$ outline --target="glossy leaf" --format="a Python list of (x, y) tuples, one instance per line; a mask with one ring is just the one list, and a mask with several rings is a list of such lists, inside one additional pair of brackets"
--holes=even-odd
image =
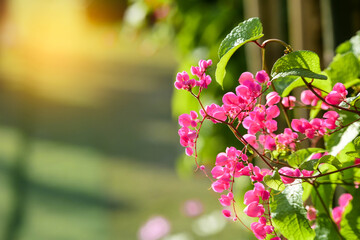
[(285, 188), (285, 186), (280, 177), (278, 170), (274, 170), (273, 174), (271, 175), (266, 175), (264, 178), (264, 183), (269, 187), (275, 190), (279, 191), (283, 191)]
[(352, 51), (342, 55), (338, 54), (339, 55), (335, 56), (333, 60), (325, 71), (333, 83), (339, 82), (344, 83), (346, 83), (357, 78), (359, 76), (360, 70), (360, 65), (359, 61)]
[(281, 233), (288, 239), (297, 240), (301, 240), (305, 239), (309, 240), (314, 239), (315, 235), (314, 230), (310, 226), (306, 216), (306, 211), (303, 205), (302, 197), (303, 191), (302, 185), (297, 182), (295, 182), (299, 184), (288, 185), (283, 192), (274, 194), (273, 199), (270, 203), (272, 221), (275, 228), (280, 230)]
[(241, 23), (230, 32), (225, 38), (220, 45), (218, 53), (220, 60), (217, 65), (216, 74), (215, 72), (216, 81), (223, 87), (223, 80), (225, 76), (226, 71), (225, 69), (227, 64), (229, 60), (236, 50), (246, 43), (260, 39), (263, 35), (262, 30), (263, 30), (262, 25), (259, 18), (251, 18)]
[(301, 86), (300, 80), (296, 80), (300, 77), (325, 80), (327, 79), (327, 76), (321, 74), (319, 57), (316, 53), (309, 51), (296, 51), (285, 55), (276, 61), (271, 71), (271, 78), (276, 79), (274, 82), (277, 92), (282, 96), (285, 89), (289, 92), (288, 87), (296, 81), (298, 81), (297, 84), (293, 84), (293, 88)]
[(315, 228), (316, 236), (315, 240), (327, 240), (331, 239), (336, 240), (340, 239), (338, 235), (338, 234), (334, 228), (332, 223), (331, 222), (331, 221), (325, 213), (321, 213), (323, 214), (319, 214), (316, 219), (316, 226)]
[(326, 150), (319, 148), (305, 148), (307, 149), (302, 149), (295, 152), (290, 155), (288, 159), (288, 164), (293, 167), (296, 168), (297, 168), (310, 157), (313, 153), (323, 152)]
[(329, 164), (337, 168), (338, 169), (340, 169), (342, 166), (341, 162), (335, 157), (330, 155), (326, 155), (318, 159), (314, 159), (307, 161), (300, 165), (300, 168), (303, 169), (310, 170), (308, 171), (316, 170), (320, 164), (325, 163)]
[[(346, 128), (341, 130), (334, 133), (329, 136), (325, 136), (325, 142), (326, 148), (330, 150), (328, 154), (335, 156), (348, 144), (353, 141), (354, 138), (357, 137), (360, 131), (360, 122), (355, 122)], [(351, 114), (354, 115), (356, 114)]]

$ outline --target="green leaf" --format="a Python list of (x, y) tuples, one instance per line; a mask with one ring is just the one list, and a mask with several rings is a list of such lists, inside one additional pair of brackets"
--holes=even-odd
[(337, 168), (338, 169), (340, 169), (342, 166), (341, 162), (335, 157), (330, 155), (326, 155), (318, 159), (314, 159), (307, 161), (300, 165), (300, 168), (303, 169), (310, 170), (308, 171), (316, 170), (320, 164), (325, 163), (329, 164)]
[(352, 37), (349, 41), (346, 41), (338, 46), (336, 50), (336, 53), (344, 54), (345, 53), (350, 52), (354, 53), (357, 57), (360, 57), (360, 31), (358, 31), (356, 35)]
[(312, 191), (313, 187), (310, 183), (306, 182), (304, 182), (302, 184), (303, 188), (303, 192), (302, 199), (304, 203), (309, 197)]
[(354, 139), (354, 145), (357, 150), (360, 150), (360, 136)]
[(251, 18), (241, 23), (230, 32), (221, 43), (219, 49), (218, 53), (220, 60), (217, 65), (216, 74), (215, 72), (216, 81), (223, 87), (223, 80), (225, 76), (226, 71), (225, 70), (227, 64), (229, 60), (236, 50), (246, 43), (252, 41), (260, 39), (263, 35), (262, 30), (263, 30), (262, 25), (259, 18)]
[[(329, 136), (324, 137), (325, 141), (325, 145), (328, 150), (330, 150), (328, 154), (335, 156), (348, 144), (353, 141), (354, 138), (357, 137), (360, 131), (360, 122), (355, 122), (346, 128), (341, 130), (334, 133)], [(356, 114), (350, 113), (351, 115), (355, 115)], [(356, 116), (351, 116), (354, 117)]]
[(324, 152), (326, 150), (319, 148), (308, 148), (306, 149), (302, 149), (295, 152), (291, 154), (287, 161), (289, 165), (295, 168), (298, 168), (299, 166), (300, 165), (308, 159), (312, 153)]
[[(287, 79), (283, 79), (284, 81), (282, 83), (278, 82), (279, 85), (283, 85), (282, 84), (285, 86), (280, 86), (280, 90), (281, 89), (285, 88), (282, 93), (281, 96), (284, 97), (288, 96), (292, 90), (298, 87), (301, 87), (306, 85), (300, 77), (292, 76), (288, 76)], [(330, 79), (329, 79), (326, 81), (315, 79), (312, 81), (312, 85), (317, 88), (321, 89), (327, 92), (330, 92), (332, 89), (332, 85)], [(322, 74), (326, 75), (326, 73), (322, 72)], [(274, 82), (281, 81), (279, 79)], [(291, 82), (289, 85), (288, 84), (290, 82)]]
[(338, 234), (334, 228), (332, 223), (331, 222), (331, 221), (325, 213), (321, 213), (323, 214), (319, 214), (316, 219), (316, 226), (315, 228), (316, 236), (315, 240), (325, 240), (334, 239), (332, 240), (340, 239), (338, 235)]
[(275, 228), (280, 230), (280, 231), (287, 239), (298, 240), (302, 240), (306, 239), (309, 240), (314, 239), (315, 235), (314, 231), (310, 226), (306, 216), (306, 211), (303, 205), (302, 197), (303, 191), (302, 186), (299, 181), (296, 181), (297, 184), (292, 185), (288, 185), (283, 192), (274, 194), (273, 199), (270, 203), (272, 221)]
[(356, 158), (360, 158), (360, 152), (358, 151), (349, 151), (351, 152), (346, 152), (346, 154), (352, 157)]
[(281, 179), (277, 169), (276, 169), (270, 177), (270, 175), (266, 175), (264, 178), (264, 183), (269, 187), (275, 190), (279, 191), (283, 191), (285, 188), (285, 186)]
[(359, 61), (356, 56), (351, 52), (350, 52), (340, 55), (341, 54), (336, 55), (333, 60), (325, 71), (333, 83), (339, 82), (344, 83), (348, 82), (355, 79), (359, 76), (360, 70), (360, 65)]
[[(277, 90), (280, 95), (282, 95), (285, 89), (295, 81), (300, 81), (297, 77), (302, 77), (314, 79), (319, 79), (326, 80), (327, 76), (321, 74), (320, 63), (319, 57), (316, 53), (309, 51), (296, 51), (285, 55), (276, 61), (271, 71), (271, 77), (277, 80), (274, 83)], [(301, 84), (297, 83), (296, 85), (298, 86)]]

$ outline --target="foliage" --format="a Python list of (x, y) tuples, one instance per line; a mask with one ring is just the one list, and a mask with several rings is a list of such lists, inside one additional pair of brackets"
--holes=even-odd
[[(226, 66), (233, 54), (245, 44), (251, 42), (257, 44), (265, 60), (265, 48), (269, 42), (276, 42), (284, 46), (285, 54), (276, 61), (269, 75), (263, 68), (254, 75), (246, 71), (240, 75), (235, 91), (223, 94), (221, 104), (215, 103), (205, 104), (201, 94), (210, 88), (211, 77), (207, 72), (212, 64), (211, 60), (200, 60), (199, 65), (191, 68), (191, 73), (195, 76), (196, 80), (186, 72), (180, 72), (176, 77), (175, 88), (184, 90), (201, 106), (199, 113), (195, 111), (179, 116), (179, 123), (181, 127), (179, 131), (180, 141), (187, 155), (198, 158), (198, 143), (202, 141), (198, 136), (204, 134), (209, 139), (212, 135), (202, 129), (209, 123), (222, 126), (221, 131), (230, 130), (237, 142), (230, 145), (243, 145), (242, 149), (227, 147), (225, 152), (218, 153), (211, 174), (213, 178), (212, 189), (217, 193), (228, 192), (219, 199), (222, 206), (232, 206), (233, 212), (225, 208), (223, 212), (225, 217), (233, 217), (235, 221), (239, 221), (259, 239), (279, 240), (282, 236), (288, 239), (359, 239), (359, 209), (352, 206), (359, 197), (359, 172), (357, 167), (360, 162), (360, 100), (358, 91), (360, 71), (359, 53), (360, 43), (358, 35), (338, 47), (336, 56), (325, 70), (321, 71), (319, 58), (316, 53), (304, 50), (293, 52), (291, 46), (278, 39), (269, 39), (260, 43), (259, 39), (263, 36), (261, 21), (257, 18), (252, 18), (241, 23), (232, 30), (220, 44), (219, 53), (220, 60), (216, 69), (216, 81), (223, 87)], [(254, 187), (244, 194), (245, 214), (259, 220), (251, 223), (250, 228), (243, 223), (236, 211), (238, 204), (234, 195), (234, 181), (241, 177), (250, 177)], [(292, 117), (291, 110), (302, 107), (310, 108), (311, 117), (298, 119)], [(302, 93), (300, 101), (290, 94), (296, 87), (307, 87)], [(278, 129), (277, 118), (281, 115), (286, 119), (288, 126), (283, 129)], [(197, 167), (208, 176), (205, 165), (199, 165), (196, 160)], [(312, 148), (303, 148), (305, 142)], [(332, 206), (337, 199), (339, 204)]]

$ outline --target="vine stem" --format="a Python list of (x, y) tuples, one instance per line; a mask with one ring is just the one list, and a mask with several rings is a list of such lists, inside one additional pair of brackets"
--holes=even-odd
[(318, 190), (316, 185), (313, 182), (312, 185), (313, 185), (317, 195), (318, 195), (318, 197), (327, 215), (333, 226), (340, 238), (341, 239), (343, 240), (344, 239), (339, 230), (337, 226), (333, 220), (333, 219), (330, 214), (329, 210), (326, 206), (326, 205), (321, 196)]

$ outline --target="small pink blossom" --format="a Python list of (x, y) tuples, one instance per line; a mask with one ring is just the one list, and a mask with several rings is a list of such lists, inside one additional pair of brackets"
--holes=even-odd
[(347, 91), (345, 87), (342, 83), (336, 83), (334, 86), (332, 91), (325, 97), (325, 101), (330, 104), (334, 105), (338, 105), (343, 101), (344, 101), (348, 92)]
[(352, 195), (348, 193), (345, 193), (341, 195), (338, 201), (339, 202), (339, 206), (334, 208), (332, 211), (332, 214), (334, 221), (337, 225), (340, 230), (340, 225), (342, 218), (343, 212), (344, 214), (345, 209), (349, 203), (353, 198), (353, 196)]
[(316, 219), (316, 214), (317, 212), (315, 208), (311, 206), (307, 206), (305, 207), (307, 211), (307, 217), (309, 221), (312, 221)]
[(218, 181), (213, 182), (211, 186), (214, 191), (220, 193), (224, 191), (225, 190), (229, 189), (230, 185), (228, 181), (220, 180), (216, 180)]
[(230, 218), (231, 216), (231, 212), (228, 210), (224, 209), (222, 212), (223, 214), (226, 218)]
[(277, 92), (269, 92), (271, 93), (267, 94), (266, 99), (267, 100), (266, 105), (271, 106), (277, 104), (281, 99), (281, 98)]
[(251, 202), (244, 210), (244, 213), (251, 217), (259, 217), (263, 215), (265, 211), (265, 210), (262, 204), (259, 204), (255, 202)]
[(233, 199), (233, 194), (234, 193), (230, 192), (226, 195), (221, 195), (221, 199), (220, 197), (219, 201), (223, 206), (230, 206)]
[(268, 75), (265, 70), (260, 70), (262, 71), (258, 71), (256, 74), (255, 79), (260, 83), (265, 83), (269, 81), (270, 79)]
[[(282, 167), (284, 168), (279, 169), (279, 173), (289, 176), (296, 177), (300, 177), (301, 175), (301, 173), (299, 169), (295, 169), (295, 170), (291, 168), (287, 167)], [(294, 182), (295, 180), (295, 178), (291, 178), (282, 176), (280, 176), (284, 184), (289, 184)]]
[(293, 96), (288, 96), (290, 97), (285, 97), (282, 99), (282, 103), (285, 108), (287, 108), (292, 109), (295, 105), (296, 98)]
[[(311, 90), (304, 90), (301, 94), (301, 101), (306, 105), (316, 106), (319, 99)], [(321, 91), (317, 89), (314, 89), (314, 90), (317, 94), (321, 96)]]
[(177, 89), (180, 89), (189, 90), (194, 87), (196, 83), (195, 84), (195, 79), (190, 79), (190, 78), (187, 72), (183, 71), (184, 72), (179, 72), (176, 77), (176, 80), (174, 84)]
[(246, 192), (244, 196), (244, 204), (247, 205), (248, 205), (253, 202), (259, 203), (259, 197), (255, 192), (254, 190), (250, 190)]
[(251, 134), (245, 134), (243, 137), (252, 147), (257, 148), (258, 148), (258, 145), (256, 140), (256, 136)]
[(267, 234), (271, 234), (274, 230), (273, 226), (267, 225), (266, 224), (266, 218), (264, 217), (260, 217), (258, 222), (253, 222), (251, 225), (251, 229), (253, 232), (256, 238), (261, 239), (265, 239)]

